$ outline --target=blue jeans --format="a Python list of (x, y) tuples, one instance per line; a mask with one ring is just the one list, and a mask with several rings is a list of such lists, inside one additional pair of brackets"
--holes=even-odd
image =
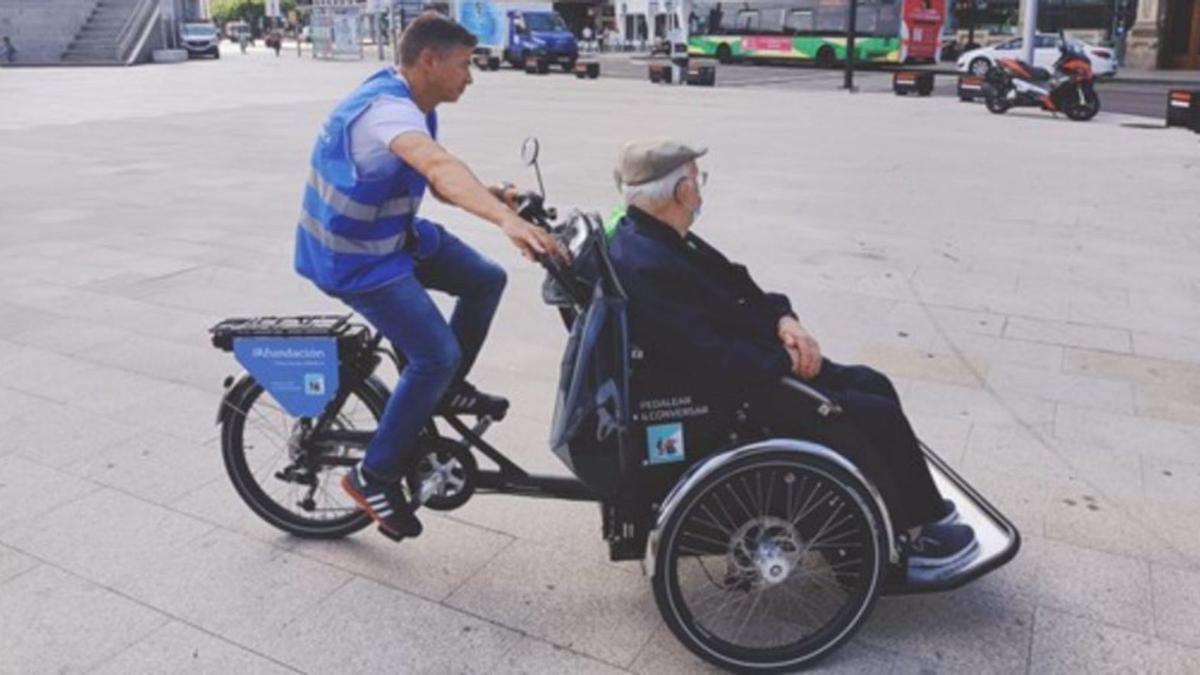
[[(366, 452), (364, 464), (370, 475), (390, 481), (399, 480), (410, 466), (419, 432), (430, 417), (449, 386), (465, 377), (473, 364), (484, 341), (506, 283), (506, 272), (496, 264), (442, 229), (440, 246), (430, 257), (416, 260), (415, 273), (380, 288), (339, 297), (378, 330), (407, 361)], [(442, 290), (458, 299), (449, 322), (445, 321), (426, 289)]]

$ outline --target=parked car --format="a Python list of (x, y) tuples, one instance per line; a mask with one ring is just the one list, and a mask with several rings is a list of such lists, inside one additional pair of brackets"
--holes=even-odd
[[(1017, 37), (996, 45), (968, 51), (958, 57), (956, 65), (959, 72), (967, 72), (980, 77), (984, 76), (999, 58), (1023, 58), (1023, 38)], [(1098, 77), (1110, 77), (1116, 74), (1118, 65), (1114, 52), (1110, 49), (1091, 45), (1072, 37), (1066, 37), (1067, 41), (1074, 47), (1083, 51), (1089, 57), (1094, 74)], [(1059, 58), (1059, 37), (1054, 34), (1036, 34), (1034, 46), (1034, 66), (1050, 69)]]
[(219, 36), (215, 24), (204, 22), (206, 23), (184, 23), (180, 30), (180, 40), (183, 47), (188, 53), (189, 58), (193, 56), (210, 56), (214, 58), (220, 58), (219, 46)]

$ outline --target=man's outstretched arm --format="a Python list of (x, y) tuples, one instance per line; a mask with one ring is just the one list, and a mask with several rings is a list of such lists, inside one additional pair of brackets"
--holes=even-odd
[(426, 134), (414, 132), (397, 135), (389, 145), (391, 151), (425, 177), (434, 193), (441, 199), (499, 227), (527, 258), (542, 255), (566, 256), (561, 246), (545, 231), (519, 217), (514, 211), (479, 181), (466, 165)]

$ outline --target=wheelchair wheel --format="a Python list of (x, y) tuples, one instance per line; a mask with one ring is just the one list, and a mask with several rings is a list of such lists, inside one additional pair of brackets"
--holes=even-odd
[(811, 665), (849, 639), (867, 617), (882, 584), (887, 558), (886, 531), (877, 508), (859, 479), (844, 469), (821, 458), (780, 451), (749, 456), (713, 473), (689, 491), (661, 529), (653, 583), (659, 611), (677, 638), (698, 656), (723, 668), (746, 672), (781, 672)]
[[(328, 539), (346, 536), (370, 525), (370, 518), (340, 488), (340, 480), (363, 456), (363, 448), (343, 446), (336, 450), (337, 465), (308, 463), (295, 441), (303, 426), (311, 421), (292, 417), (267, 396), (259, 383), (251, 380), (235, 403), (226, 403), (234, 409), (223, 419), (222, 446), (225, 467), (238, 494), (255, 513), (273, 526), (300, 537)], [(340, 430), (375, 430), (387, 399), (380, 393), (380, 387), (365, 381), (355, 385), (333, 425)]]

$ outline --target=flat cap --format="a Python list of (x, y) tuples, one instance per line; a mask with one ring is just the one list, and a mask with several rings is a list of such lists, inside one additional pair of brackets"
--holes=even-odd
[(706, 154), (707, 148), (695, 149), (673, 140), (661, 138), (629, 142), (623, 146), (618, 156), (614, 176), (619, 186), (633, 186), (650, 182), (663, 177), (679, 167)]

